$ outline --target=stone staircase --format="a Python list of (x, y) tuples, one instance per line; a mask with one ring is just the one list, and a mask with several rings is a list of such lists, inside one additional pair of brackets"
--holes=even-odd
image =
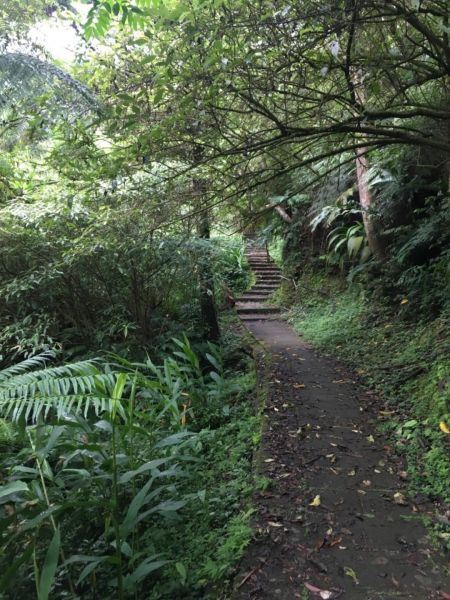
[(257, 279), (255, 285), (248, 291), (243, 294), (236, 302), (236, 309), (242, 321), (253, 321), (273, 319), (280, 313), (279, 307), (270, 304), (266, 302), (269, 297), (279, 286), (281, 279), (281, 270), (271, 261), (266, 249), (260, 246), (256, 245), (252, 238), (247, 237), (247, 245), (246, 256), (252, 270), (255, 274)]

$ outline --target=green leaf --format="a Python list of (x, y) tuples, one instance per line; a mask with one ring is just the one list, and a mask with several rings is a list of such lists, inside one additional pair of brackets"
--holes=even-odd
[(347, 247), (350, 258), (351, 257), (355, 256), (359, 251), (364, 241), (364, 237), (362, 236), (355, 236), (350, 238), (349, 238), (347, 243)]
[(183, 563), (179, 562), (178, 561), (175, 565), (176, 569), (180, 576), (182, 585), (184, 585), (186, 581), (187, 577), (187, 572), (186, 568)]
[(37, 592), (38, 592), (38, 600), (48, 600), (51, 587), (53, 583), (56, 572), (58, 561), (60, 545), (60, 531), (58, 527), (54, 533), (52, 540), (47, 551), (41, 575)]
[(171, 459), (156, 459), (143, 464), (138, 469), (124, 473), (119, 479), (119, 483), (122, 484), (128, 483), (133, 478), (150, 470), (156, 469), (157, 468), (165, 463)]
[(154, 571), (160, 568), (169, 561), (163, 560), (153, 561), (154, 557), (146, 559), (138, 565), (138, 566), (129, 576), (125, 578), (125, 589), (129, 590), (134, 588), (136, 584), (143, 580), (147, 576)]
[(28, 491), (28, 485), (23, 481), (17, 480), (0, 487), (0, 499), (5, 497), (16, 493)]

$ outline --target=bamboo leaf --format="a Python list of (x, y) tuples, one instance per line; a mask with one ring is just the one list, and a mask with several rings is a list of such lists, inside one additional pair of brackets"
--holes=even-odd
[(50, 590), (53, 584), (56, 572), (58, 561), (60, 545), (60, 531), (58, 527), (55, 531), (47, 552), (42, 570), (38, 588), (38, 600), (48, 600)]

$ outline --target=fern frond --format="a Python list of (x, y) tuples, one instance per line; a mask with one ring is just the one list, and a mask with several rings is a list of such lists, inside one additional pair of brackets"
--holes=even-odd
[(49, 350), (38, 355), (28, 358), (17, 364), (11, 366), (0, 371), (0, 385), (5, 381), (16, 375), (27, 372), (36, 367), (44, 367), (47, 361), (51, 360), (55, 357), (54, 352)]
[[(0, 54), (0, 104), (9, 105), (26, 95), (38, 95), (42, 93), (42, 86), (58, 91), (57, 98), (62, 99), (61, 82), (66, 91), (73, 93), (75, 98), (84, 104), (84, 108), (88, 107), (92, 110), (98, 110), (99, 104), (93, 94), (80, 82), (74, 79), (66, 72), (55, 65), (28, 54), (17, 52)], [(72, 98), (73, 109), (75, 107), (74, 98)]]
[[(0, 375), (0, 415), (16, 421), (24, 417), (28, 420), (36, 421), (41, 416), (47, 418), (52, 411), (60, 418), (63, 414), (71, 413), (87, 415), (92, 410), (96, 415), (111, 409), (112, 393), (116, 382), (117, 374), (113, 372), (102, 372), (96, 360), (85, 360), (70, 364), (47, 368), (45, 364), (52, 354), (48, 352), (25, 360), (18, 364), (3, 371)], [(44, 365), (45, 368), (33, 369)]]

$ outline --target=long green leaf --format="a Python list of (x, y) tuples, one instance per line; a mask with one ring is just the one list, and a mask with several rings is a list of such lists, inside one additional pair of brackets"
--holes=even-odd
[(60, 531), (58, 527), (54, 533), (52, 540), (47, 551), (38, 587), (38, 600), (48, 600), (50, 590), (53, 584), (58, 562), (60, 546)]

